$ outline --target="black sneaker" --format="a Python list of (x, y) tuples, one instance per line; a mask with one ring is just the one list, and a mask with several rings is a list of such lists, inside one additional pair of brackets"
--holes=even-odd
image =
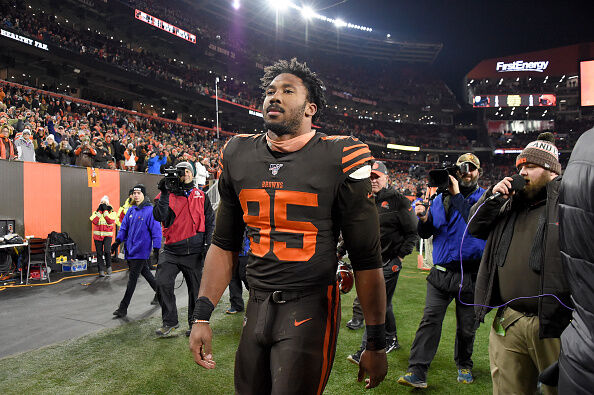
[(359, 366), (361, 355), (363, 351), (364, 350), (360, 349), (358, 351), (353, 354), (347, 356), (347, 360)]
[(172, 336), (177, 328), (179, 328), (179, 324), (178, 324), (174, 326), (170, 326), (164, 325), (156, 330), (155, 334), (160, 337), (165, 337)]
[(190, 329), (186, 330), (185, 335), (186, 337), (190, 337), (191, 333), (191, 329), (192, 331), (191, 327)]
[(126, 311), (119, 308), (113, 312), (114, 318), (122, 318), (126, 316), (127, 314), (127, 312)]
[(352, 318), (351, 320), (347, 322), (346, 327), (349, 329), (353, 330), (357, 330), (363, 328), (364, 324), (364, 320), (360, 320), (356, 318)]
[(394, 350), (400, 349), (401, 346), (399, 344), (397, 339), (395, 338), (390, 341), (387, 342), (386, 347), (386, 354), (389, 353)]

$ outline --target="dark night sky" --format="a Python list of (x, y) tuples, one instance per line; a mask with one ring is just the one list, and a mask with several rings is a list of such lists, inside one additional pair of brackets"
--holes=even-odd
[[(480, 0), (469, 1), (419, 0), (349, 0), (343, 3), (319, 12), (329, 17), (339, 17), (353, 23), (369, 26), (390, 34), (394, 40), (441, 42), (444, 46), (434, 65), (438, 74), (458, 96), (460, 92), (463, 76), (483, 59), (545, 49), (582, 42), (594, 41), (594, 28), (592, 8), (594, 1), (502, 1)], [(304, 0), (303, 4), (311, 3), (316, 10), (337, 3), (341, 0)]]

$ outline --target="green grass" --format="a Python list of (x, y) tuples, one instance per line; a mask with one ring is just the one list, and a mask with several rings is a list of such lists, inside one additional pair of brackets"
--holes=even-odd
[[(92, 335), (0, 360), (0, 387), (5, 394), (59, 393), (178, 394), (192, 393), (213, 395), (233, 393), (233, 372), (234, 356), (241, 329), (242, 315), (228, 316), (223, 313), (229, 302), (224, 299), (216, 309), (211, 320), (215, 337), (213, 347), (217, 368), (209, 372), (195, 365), (189, 352), (187, 339), (181, 330), (181, 336), (159, 340), (152, 334), (160, 324), (158, 317), (128, 324), (118, 328), (104, 330)], [(423, 312), (426, 286), (425, 274), (416, 269), (416, 254), (408, 256), (398, 282), (394, 299), (399, 341), (402, 348), (388, 354), (389, 370), (387, 378), (373, 393), (384, 394), (419, 392), (396, 384), (397, 378), (406, 371), (410, 347)], [(489, 324), (483, 324), (477, 332), (473, 356), (476, 381), (468, 386), (456, 382), (456, 368), (453, 361), (455, 326), (454, 302), (452, 303), (444, 322), (440, 346), (428, 374), (428, 389), (422, 393), (435, 394), (484, 394), (492, 392), (488, 356), (488, 342)], [(357, 350), (361, 340), (362, 330), (352, 331), (345, 328), (346, 322), (350, 319), (352, 302), (355, 296), (355, 291), (342, 297), (342, 320), (334, 365), (325, 394), (347, 394), (366, 393), (362, 383), (356, 382), (357, 366), (345, 360), (347, 355)], [(179, 317), (186, 316), (184, 310)]]

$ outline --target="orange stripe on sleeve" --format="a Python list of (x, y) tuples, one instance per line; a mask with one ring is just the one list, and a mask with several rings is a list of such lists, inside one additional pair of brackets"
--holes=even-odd
[(344, 173), (346, 173), (352, 168), (356, 166), (371, 160), (373, 158), (370, 154), (370, 156), (366, 156), (366, 157), (350, 165), (344, 169), (343, 170)]
[(350, 146), (347, 146), (343, 148), (343, 152), (345, 152), (352, 149), (357, 148), (363, 147), (367, 147), (367, 144), (365, 144), (361, 143), (363, 144), (358, 144)]
[(368, 153), (370, 154), (372, 152), (367, 148), (362, 148), (348, 155), (343, 157), (342, 162), (342, 164), (344, 164), (349, 161), (357, 157), (358, 156)]

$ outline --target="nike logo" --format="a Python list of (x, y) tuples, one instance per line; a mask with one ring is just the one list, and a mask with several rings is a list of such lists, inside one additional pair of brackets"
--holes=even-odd
[(312, 320), (312, 318), (310, 318), (300, 321), (295, 320), (294, 325), (296, 327), (297, 327), (310, 320)]
[(372, 193), (368, 193), (367, 196), (367, 198), (370, 198), (374, 195)]

